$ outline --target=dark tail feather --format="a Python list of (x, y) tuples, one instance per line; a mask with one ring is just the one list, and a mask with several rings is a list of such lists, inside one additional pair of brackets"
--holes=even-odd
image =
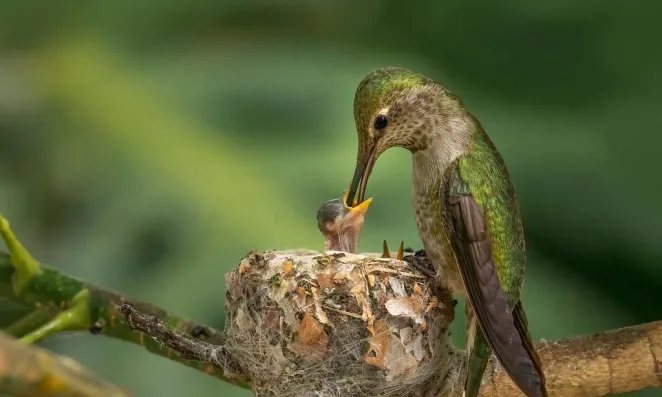
[(534, 348), (532, 340), (528, 331), (528, 321), (520, 300), (519, 300), (513, 309), (514, 324), (520, 336), (523, 345), (529, 356), (532, 360), (535, 369), (539, 376), (542, 384), (540, 385), (543, 397), (548, 397), (546, 386), (546, 380), (542, 368), (542, 364), (539, 356), (535, 348)]
[(457, 257), (462, 278), (469, 300), (478, 320), (481, 330), (504, 369), (520, 389), (529, 397), (543, 397), (547, 396), (539, 358), (535, 352), (526, 325), (527, 321), (519, 302), (509, 311), (510, 299), (502, 287), (493, 254), (484, 210), (475, 201), (473, 196), (458, 192), (449, 193), (448, 202), (453, 222), (455, 236), (453, 246)]

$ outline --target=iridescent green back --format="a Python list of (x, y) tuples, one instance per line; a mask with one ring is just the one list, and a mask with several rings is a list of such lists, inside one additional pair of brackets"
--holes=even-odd
[(485, 211), (492, 245), (493, 257), (502, 288), (509, 298), (511, 307), (519, 299), (522, 285), (526, 258), (524, 237), (519, 208), (509, 174), (504, 162), (491, 140), (481, 128), (474, 133), (472, 147), (468, 154), (460, 157), (456, 162), (461, 178), (468, 183), (475, 200)]

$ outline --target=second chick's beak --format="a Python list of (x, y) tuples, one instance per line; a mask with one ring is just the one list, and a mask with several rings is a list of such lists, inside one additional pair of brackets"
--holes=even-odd
[(346, 204), (348, 192), (345, 192), (342, 197), (325, 202), (320, 208), (317, 213), (318, 228), (325, 238), (325, 250), (339, 251), (353, 253), (358, 253), (358, 248), (360, 236), (364, 223), (365, 215), (372, 200), (372, 198), (367, 199), (358, 205), (350, 207)]

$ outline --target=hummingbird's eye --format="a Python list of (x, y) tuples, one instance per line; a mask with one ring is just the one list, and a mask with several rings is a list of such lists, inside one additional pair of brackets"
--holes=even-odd
[(380, 114), (376, 116), (374, 123), (374, 127), (376, 130), (380, 130), (385, 128), (388, 124), (388, 120), (386, 116), (382, 114)]

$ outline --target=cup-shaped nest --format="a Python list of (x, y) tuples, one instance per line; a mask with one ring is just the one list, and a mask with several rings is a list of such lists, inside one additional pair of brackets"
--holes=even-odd
[(435, 282), (402, 261), (380, 258), (375, 255), (329, 254), (300, 250), (296, 251), (274, 251), (261, 254), (251, 253), (241, 261), (234, 271), (226, 275), (227, 291), (227, 348), (251, 382), (257, 396), (436, 396), (450, 392), (449, 387), (458, 382), (450, 381), (459, 371), (450, 364), (452, 353), (449, 336), (449, 325), (454, 314), (449, 293), (435, 286)]

